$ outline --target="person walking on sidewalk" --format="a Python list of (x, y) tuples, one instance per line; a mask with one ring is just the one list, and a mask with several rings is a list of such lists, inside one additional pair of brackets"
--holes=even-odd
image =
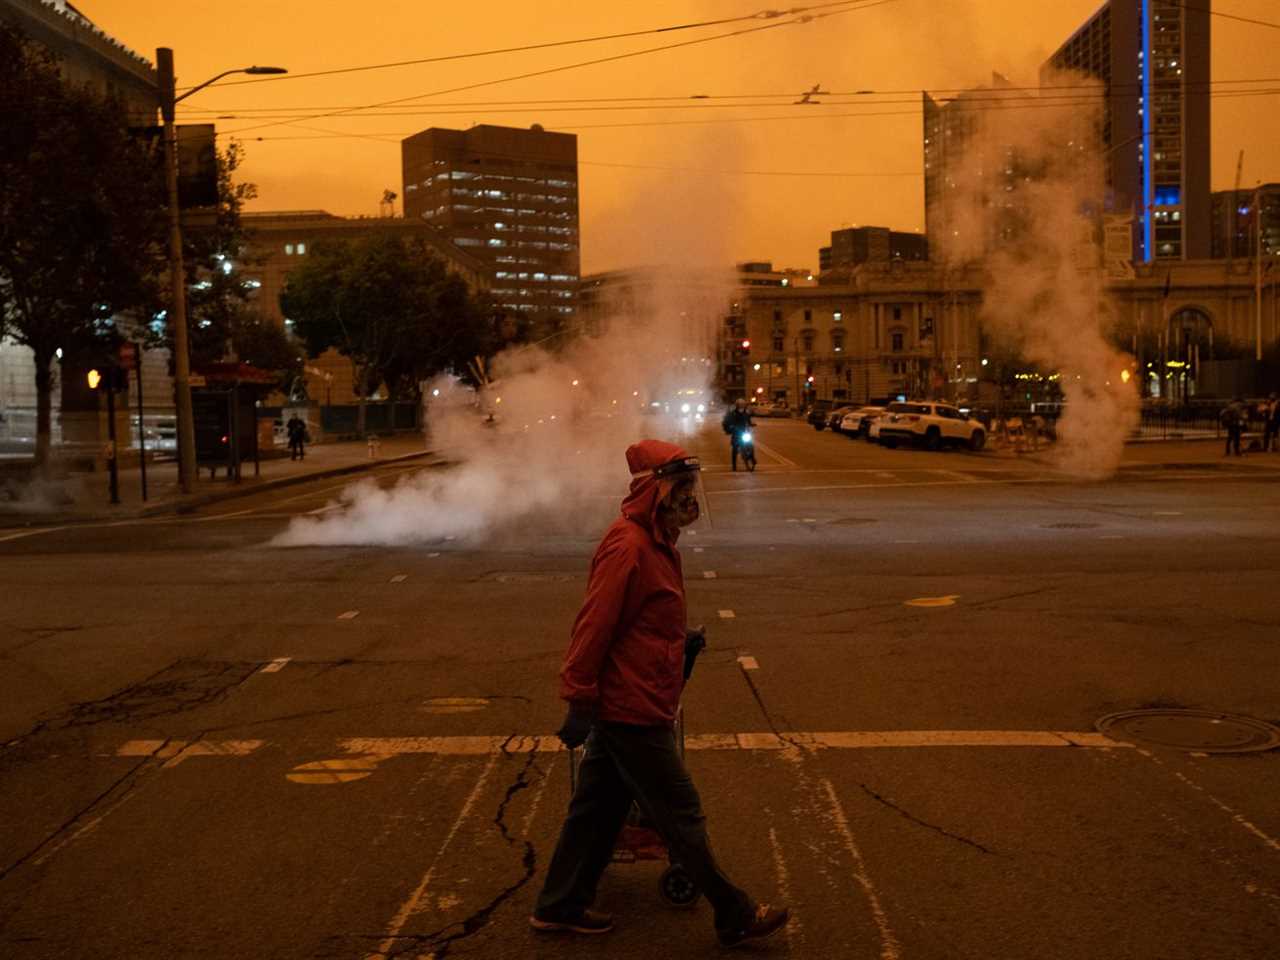
[(789, 910), (755, 902), (729, 880), (713, 856), (699, 796), (676, 743), (674, 724), (685, 677), (685, 662), (697, 651), (701, 632), (688, 633), (681, 559), (676, 547), (680, 529), (699, 518), (700, 462), (675, 444), (645, 439), (629, 447), (625, 455), (633, 478), (619, 518), (609, 527), (592, 560), (585, 601), (575, 621), (560, 677), (560, 693), (569, 710), (558, 735), (570, 749), (585, 745), (574, 794), (530, 922), (535, 931), (601, 934), (613, 929), (613, 919), (590, 908), (634, 798), (667, 843), (673, 861), (682, 865), (714, 908), (714, 924), (721, 944), (728, 947), (774, 934), (788, 922)]
[(305, 459), (305, 443), (307, 432), (305, 422), (301, 420), (295, 412), (291, 417), (286, 426), (291, 456), (291, 460)]
[(1241, 456), (1241, 439), (1243, 427), (1243, 405), (1240, 399), (1236, 398), (1221, 411), (1220, 420), (1227, 433), (1224, 456), (1229, 456), (1234, 452), (1234, 456)]
[(1280, 430), (1280, 403), (1275, 392), (1271, 392), (1267, 401), (1262, 406), (1263, 423), (1264, 433), (1262, 445), (1263, 453), (1271, 450), (1274, 444), (1277, 451), (1280, 451), (1280, 439), (1277, 435)]

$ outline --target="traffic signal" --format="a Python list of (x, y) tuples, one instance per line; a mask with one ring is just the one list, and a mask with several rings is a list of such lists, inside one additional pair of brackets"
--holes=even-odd
[(741, 342), (741, 349), (743, 354), (745, 355), (749, 354), (751, 343), (750, 339), (743, 339)]
[(107, 366), (101, 369), (95, 368), (88, 370), (86, 377), (88, 387), (92, 390), (108, 390), (114, 392), (126, 392), (128, 388), (128, 374), (125, 369), (113, 366)]

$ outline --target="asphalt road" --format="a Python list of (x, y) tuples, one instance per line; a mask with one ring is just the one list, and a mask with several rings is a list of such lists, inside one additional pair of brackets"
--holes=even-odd
[[(1158, 450), (1109, 483), (1075, 484), (1032, 460), (874, 448), (786, 421), (760, 425), (760, 471), (730, 474), (718, 435), (701, 438), (715, 526), (681, 539), (692, 618), (708, 625), (710, 645), (685, 696), (689, 759), (725, 869), (757, 898), (790, 902), (796, 917), (784, 936), (750, 952), (804, 958), (1276, 958), (1280, 923), (1280, 754), (1217, 755), (1144, 747), (1095, 733), (1100, 716), (1145, 707), (1207, 709), (1280, 722), (1280, 474), (1245, 461), (1162, 470)], [(19, 958), (703, 957), (717, 955), (708, 906), (671, 910), (658, 898), (659, 863), (617, 864), (605, 878), (598, 906), (616, 914), (617, 930), (589, 941), (538, 938), (525, 924), (568, 798), (568, 759), (549, 735), (561, 718), (553, 683), (595, 540), (529, 525), (485, 545), (448, 541), (404, 547), (269, 547), (291, 516), (326, 509), (345, 482), (330, 480), (219, 505), (187, 517), (0, 533), (0, 956)], [(410, 464), (375, 473), (384, 486), (422, 467)]]

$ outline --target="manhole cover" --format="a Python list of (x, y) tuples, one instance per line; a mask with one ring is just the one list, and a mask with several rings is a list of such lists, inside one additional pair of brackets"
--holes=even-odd
[(1047, 529), (1094, 529), (1101, 525), (1097, 523), (1085, 522), (1060, 522), (1043, 525)]
[(1101, 732), (1116, 739), (1131, 740), (1163, 747), (1209, 753), (1238, 753), (1264, 751), (1280, 745), (1280, 729), (1257, 719), (1208, 711), (1181, 709), (1149, 709), (1120, 712), (1107, 715), (1098, 720), (1095, 726)]
[(871, 524), (879, 521), (875, 518), (848, 517), (844, 518), (838, 518), (829, 522), (834, 525), (856, 525)]

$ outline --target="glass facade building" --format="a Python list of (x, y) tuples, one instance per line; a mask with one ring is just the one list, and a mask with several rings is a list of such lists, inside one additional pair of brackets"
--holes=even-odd
[(1107, 151), (1108, 210), (1133, 215), (1133, 258), (1139, 262), (1210, 257), (1210, 15), (1207, 6), (1187, 5), (1176, 0), (1109, 0), (1064, 43), (1042, 67), (1042, 95), (1070, 96), (1070, 91), (1053, 89), (1073, 84), (1066, 70), (1095, 78), (1103, 84), (1102, 140)]
[(402, 140), (404, 216), (431, 224), (450, 242), (489, 264), (489, 288), (496, 305), (535, 316), (568, 320), (575, 313), (580, 261), (577, 138), (572, 134), (548, 132), (536, 125), (529, 129), (481, 125), (462, 131), (434, 127)]

